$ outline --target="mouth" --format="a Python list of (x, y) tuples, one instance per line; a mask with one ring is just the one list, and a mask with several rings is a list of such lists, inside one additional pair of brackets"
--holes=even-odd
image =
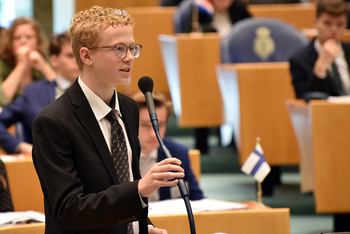
[(131, 69), (129, 68), (123, 68), (125, 69), (120, 69), (120, 71), (129, 73)]

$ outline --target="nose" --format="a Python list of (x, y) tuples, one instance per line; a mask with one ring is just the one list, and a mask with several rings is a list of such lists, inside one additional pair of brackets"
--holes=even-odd
[(125, 58), (124, 56), (124, 61), (133, 61), (135, 59), (129, 48), (127, 48), (127, 52)]
[(27, 44), (27, 40), (28, 41), (26, 37), (25, 36), (21, 36), (23, 37), (20, 37), (20, 41), (21, 45)]

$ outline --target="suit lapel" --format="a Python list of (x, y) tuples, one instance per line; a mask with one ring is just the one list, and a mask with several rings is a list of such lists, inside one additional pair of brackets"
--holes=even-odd
[(108, 147), (105, 142), (104, 137), (98, 123), (88, 102), (86, 98), (77, 81), (68, 89), (68, 93), (72, 101), (73, 105), (77, 105), (76, 115), (79, 120), (90, 137), (94, 144), (99, 156), (103, 162), (114, 184), (119, 184), (119, 182), (113, 163)]

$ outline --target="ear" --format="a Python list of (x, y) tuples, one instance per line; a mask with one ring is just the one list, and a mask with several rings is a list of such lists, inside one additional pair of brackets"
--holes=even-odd
[(80, 57), (84, 64), (88, 65), (92, 65), (92, 61), (91, 52), (88, 48), (84, 47), (82, 47), (79, 52), (80, 52)]
[(57, 69), (58, 63), (57, 58), (58, 56), (54, 54), (53, 54), (49, 56), (51, 57), (49, 58), (50, 62), (50, 63), (55, 70)]

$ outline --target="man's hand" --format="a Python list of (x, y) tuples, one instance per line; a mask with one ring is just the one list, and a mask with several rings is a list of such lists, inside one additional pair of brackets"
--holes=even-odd
[(145, 176), (140, 180), (138, 184), (138, 188), (139, 192), (142, 197), (147, 197), (153, 194), (158, 188), (163, 187), (175, 186), (178, 182), (178, 180), (173, 180), (171, 179), (182, 178), (184, 177), (184, 172), (183, 168), (179, 166), (182, 162), (176, 158), (167, 158), (158, 163), (154, 164)]
[(328, 67), (332, 64), (341, 51), (341, 48), (339, 48), (338, 44), (335, 40), (331, 39), (325, 42), (322, 47), (323, 48), (321, 53), (316, 61), (313, 71), (315, 75), (320, 77), (324, 77), (326, 76)]
[(164, 229), (159, 229), (152, 226), (148, 226), (148, 230), (149, 234), (168, 234), (168, 232)]
[(33, 145), (28, 143), (23, 142), (23, 143), (20, 144), (19, 148), (18, 153), (23, 154), (32, 154), (32, 149)]

